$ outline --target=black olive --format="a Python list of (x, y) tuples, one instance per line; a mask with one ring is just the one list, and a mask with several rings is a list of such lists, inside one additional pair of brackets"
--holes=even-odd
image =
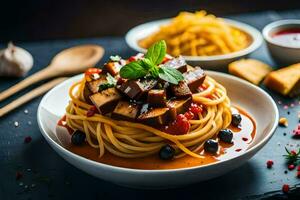
[(206, 141), (204, 145), (204, 150), (207, 152), (212, 153), (216, 153), (218, 150), (218, 142), (212, 139), (210, 139)]
[(175, 154), (175, 150), (172, 146), (167, 144), (168, 145), (165, 145), (160, 149), (159, 154), (160, 159), (165, 160), (169, 160), (173, 159), (173, 158)]
[(222, 129), (224, 130), (220, 130), (218, 136), (219, 137), (221, 141), (228, 143), (232, 143), (233, 136), (233, 132), (229, 129)]
[(86, 137), (85, 133), (82, 132), (78, 130), (76, 130), (72, 135), (71, 140), (72, 144), (77, 145), (82, 145), (84, 142)]
[(241, 122), (242, 119), (240, 114), (232, 114), (232, 119), (231, 124), (236, 127), (238, 127)]

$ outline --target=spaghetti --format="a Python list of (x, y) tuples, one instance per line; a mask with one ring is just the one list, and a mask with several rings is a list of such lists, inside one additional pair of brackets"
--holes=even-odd
[(183, 55), (188, 56), (206, 56), (223, 55), (241, 50), (247, 47), (251, 40), (249, 35), (242, 31), (232, 26), (224, 20), (213, 15), (209, 14), (202, 10), (194, 13), (182, 12), (170, 21), (170, 23), (160, 26), (158, 31), (153, 33), (146, 37), (141, 39), (138, 43), (143, 48), (149, 48), (154, 43), (160, 40), (165, 40), (168, 46), (168, 53), (173, 56)]
[(79, 130), (85, 133), (88, 144), (92, 147), (99, 150), (99, 156), (102, 157), (106, 151), (117, 156), (127, 158), (133, 158), (144, 157), (155, 154), (165, 145), (169, 144), (175, 149), (176, 153), (175, 158), (177, 158), (188, 155), (201, 159), (205, 158), (198, 153), (203, 149), (204, 142), (209, 139), (215, 137), (221, 129), (227, 128), (231, 122), (231, 118), (230, 101), (227, 95), (226, 90), (223, 86), (207, 75), (202, 86), (207, 89), (192, 95), (192, 101), (203, 106), (203, 112), (199, 113), (198, 119), (189, 120), (191, 126), (188, 133), (183, 135), (173, 135), (165, 132), (153, 127), (141, 123), (116, 120), (107, 115), (96, 114), (87, 118), (87, 112), (93, 105), (88, 103), (84, 96), (85, 78), (71, 86), (69, 93), (71, 99), (66, 109), (66, 121), (68, 126), (75, 130)]

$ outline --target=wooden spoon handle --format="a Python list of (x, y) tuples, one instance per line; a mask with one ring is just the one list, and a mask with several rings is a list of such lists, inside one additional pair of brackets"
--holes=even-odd
[(33, 84), (45, 79), (50, 78), (55, 76), (57, 72), (48, 67), (28, 77), (15, 85), (4, 91), (0, 93), (0, 101), (1, 101), (7, 98), (21, 90)]
[(11, 111), (27, 102), (32, 99), (41, 95), (51, 89), (51, 88), (55, 86), (66, 79), (67, 78), (57, 78), (53, 80), (40, 86), (15, 100), (2, 108), (0, 108), (0, 117), (4, 116), (6, 114)]

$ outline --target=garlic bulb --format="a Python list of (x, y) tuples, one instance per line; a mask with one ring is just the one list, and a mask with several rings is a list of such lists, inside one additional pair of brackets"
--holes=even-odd
[(0, 51), (0, 77), (3, 76), (19, 77), (23, 76), (32, 68), (33, 64), (33, 59), (30, 53), (24, 49), (19, 47), (14, 46), (12, 43), (9, 43), (7, 48)]

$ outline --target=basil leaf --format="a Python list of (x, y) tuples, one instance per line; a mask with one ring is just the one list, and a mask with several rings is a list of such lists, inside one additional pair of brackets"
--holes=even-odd
[(160, 40), (152, 45), (148, 50), (145, 56), (145, 58), (148, 58), (152, 63), (156, 65), (160, 64), (163, 60), (166, 54), (166, 48), (167, 50), (166, 42), (164, 40)]
[(159, 69), (159, 77), (164, 80), (173, 84), (176, 84), (177, 85), (179, 81), (185, 80), (184, 79), (184, 78), (182, 74), (177, 70), (171, 67), (163, 66), (162, 65)]
[(143, 59), (139, 61), (141, 62), (141, 63), (144, 68), (144, 69), (148, 70), (152, 70), (151, 69), (156, 67), (152, 62), (150, 59), (146, 58)]
[(141, 62), (137, 61), (133, 61), (135, 62), (131, 62), (124, 66), (120, 69), (120, 75), (122, 78), (131, 79), (137, 79), (145, 76), (148, 72), (148, 70), (143, 66)]
[(153, 69), (152, 67), (149, 71), (150, 75), (154, 78), (158, 78), (159, 76), (159, 68), (155, 67)]
[(122, 58), (118, 55), (114, 55), (116, 56), (110, 56), (110, 60), (116, 62), (120, 61), (121, 59)]

